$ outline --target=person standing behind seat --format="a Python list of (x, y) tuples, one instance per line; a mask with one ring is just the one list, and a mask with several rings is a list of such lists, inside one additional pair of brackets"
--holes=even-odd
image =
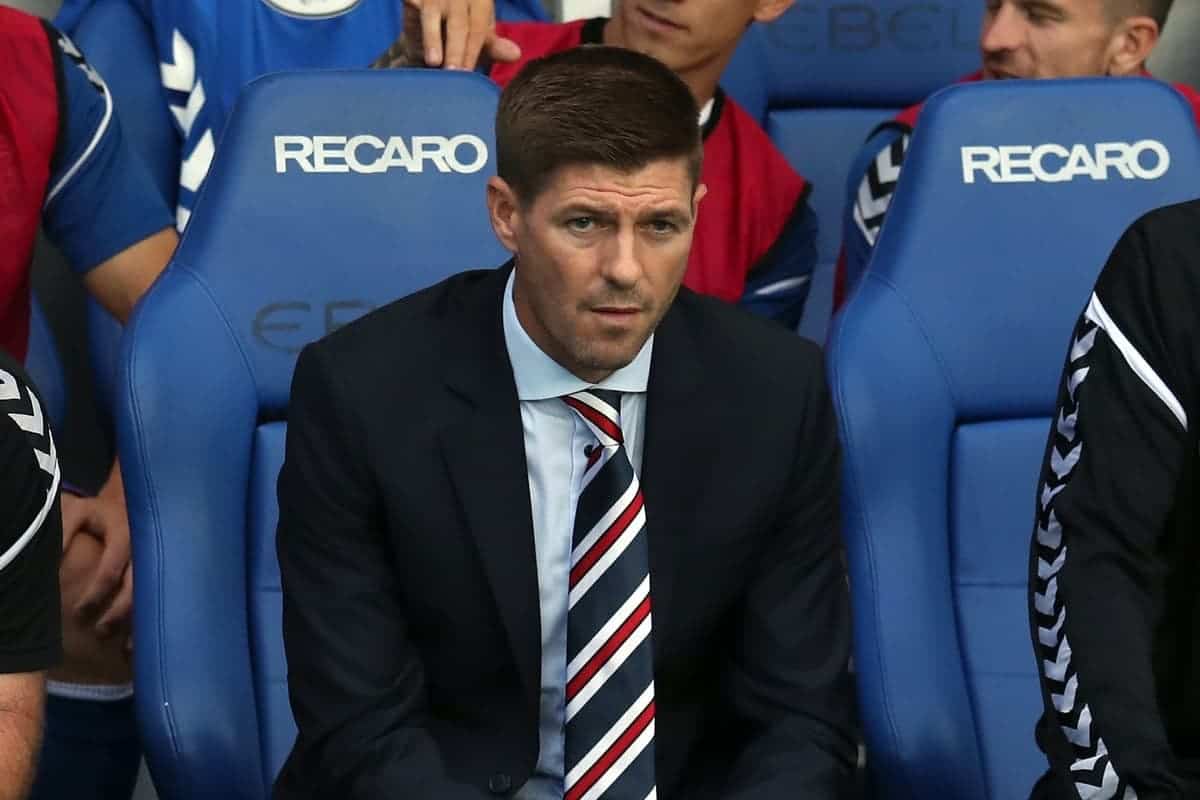
[[(710, 193), (697, 221), (696, 242), (683, 283), (690, 289), (735, 303), (794, 329), (801, 319), (816, 258), (817, 219), (807, 201), (811, 186), (795, 172), (756, 121), (720, 89), (718, 81), (745, 31), (753, 22), (768, 23), (782, 16), (794, 0), (686, 0), (643, 2), (616, 0), (612, 17), (565, 23), (497, 23), (496, 35), (520, 46), (520, 59), (484, 65), (489, 76), (504, 87), (529, 60), (583, 45), (602, 44), (625, 47), (653, 56), (672, 68), (688, 85), (702, 110), (699, 120), (705, 143), (704, 176)], [(416, 26), (407, 24), (405, 37), (376, 61), (377, 66), (408, 66), (428, 63)]]
[[(58, 244), (92, 296), (122, 322), (167, 263), (178, 240), (168, 212), (137, 158), (125, 147), (109, 90), (68, 37), (33, 16), (0, 6), (0, 226), (0, 348), (23, 360), (27, 346), (30, 314), (30, 259), (39, 225)], [(82, 498), (64, 492), (61, 581), (66, 649), (64, 663), (50, 672), (46, 738), (34, 791), (34, 799), (122, 797), (103, 793), (102, 786), (127, 786), (124, 797), (131, 793), (140, 755), (134, 733), (128, 650), (132, 597), (129, 533), (119, 467), (115, 464), (97, 497)]]
[(0, 348), (0, 800), (24, 800), (33, 779), (44, 718), (46, 670), (57, 664), (62, 655), (58, 569), (62, 528), (59, 496), (61, 477), (54, 440), (39, 397), (19, 363)]
[(1131, 226), (1116, 245), (1072, 334), (1040, 479), (1030, 557), (1029, 601), (1031, 632), (1043, 690), (1044, 712), (1037, 727), (1037, 740), (1051, 767), (1033, 793), (1034, 800), (1190, 800), (1200, 797), (1200, 457), (1196, 433), (1200, 405), (1200, 201), (1154, 210)]
[[(988, 0), (979, 40), (983, 69), (963, 79), (967, 83), (987, 80), (1092, 77), (1148, 76), (1145, 64), (1158, 42), (1173, 0)], [(851, 167), (851, 191), (843, 220), (844, 242), (835, 277), (835, 308), (842, 304), (865, 270), (899, 180), (910, 138), (918, 122), (923, 103), (910, 107), (874, 131)], [(1181, 84), (1174, 86), (1189, 103), (1200, 121), (1200, 92)]]
[[(447, 30), (449, 59), (462, 58), (470, 69), (485, 40), (480, 32), (491, 28), (496, 13), (521, 19), (541, 19), (546, 16), (540, 0), (246, 0), (211, 2), (188, 0), (132, 0), (152, 32), (159, 62), (163, 94), (179, 135), (180, 170), (175, 214), (178, 230), (184, 231), (213, 159), (222, 128), (244, 85), (269, 72), (315, 69), (364, 67), (399, 34), (405, 6), (423, 9), (424, 24)], [(59, 17), (65, 24), (77, 22), (93, 0), (69, 0)], [(492, 57), (503, 57), (504, 48), (491, 51)]]
[(585, 46), (532, 61), (503, 91), (496, 119), (497, 172), (486, 189), (492, 227), (514, 259), (500, 268), (462, 273), (374, 312), (302, 350), (292, 384), (277, 533), (289, 691), (299, 736), (275, 786), (275, 800), (398, 798), (560, 800), (841, 800), (847, 798), (855, 761), (848, 596), (839, 525), (839, 449), (819, 348), (783, 328), (681, 287), (699, 204), (705, 195), (697, 104), (688, 86), (658, 60), (624, 48)]

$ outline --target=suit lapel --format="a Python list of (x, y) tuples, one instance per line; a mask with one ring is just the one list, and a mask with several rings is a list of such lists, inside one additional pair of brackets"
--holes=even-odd
[(540, 686), (540, 638), (539, 605), (534, 538), (520, 407), (504, 341), (501, 312), (502, 293), (509, 270), (505, 269), (490, 277), (466, 305), (447, 342), (446, 381), (451, 390), (467, 403), (460, 420), (439, 432), (443, 452), (458, 498), (490, 584), (527, 697), (536, 704)]
[(708, 483), (707, 476), (714, 466), (716, 437), (704, 434), (708, 427), (719, 423), (718, 410), (703, 401), (704, 379), (703, 366), (685, 315), (686, 289), (682, 291), (656, 331), (647, 397), (646, 428), (641, 480), (646, 506), (656, 651), (684, 624), (687, 609), (676, 610), (677, 587), (691, 534), (697, 523), (695, 493)]

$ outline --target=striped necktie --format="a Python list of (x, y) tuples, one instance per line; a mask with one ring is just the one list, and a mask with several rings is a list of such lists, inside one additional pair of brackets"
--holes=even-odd
[(569, 573), (564, 800), (656, 800), (654, 760), (654, 690), (651, 639), (651, 602), (646, 517), (639, 481), (628, 457), (620, 425), (620, 392), (592, 389), (562, 398), (590, 428), (598, 443), (587, 449), (587, 464), (576, 511)]

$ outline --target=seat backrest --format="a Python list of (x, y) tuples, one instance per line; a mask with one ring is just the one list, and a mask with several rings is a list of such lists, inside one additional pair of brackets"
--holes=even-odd
[(25, 366), (30, 377), (37, 387), (44, 403), (46, 415), (50, 421), (53, 430), (61, 436), (65, 420), (66, 398), (65, 373), (53, 333), (40, 302), (35, 297), (31, 304), (30, 331)]
[(870, 765), (889, 798), (964, 800), (1023, 800), (1045, 764), (1034, 743), (1033, 728), (1041, 708), (1036, 662), (1030, 640), (1026, 593), (1036, 483), (1070, 331), (1111, 248), (1129, 224), (1151, 208), (1191, 198), (1200, 179), (1200, 147), (1190, 109), (1168, 85), (1147, 79), (1000, 82), (950, 88), (931, 99), (909, 150), (904, 173), (865, 280), (835, 323), (827, 355), (844, 446), (844, 519), (855, 607), (856, 660)]
[(914, 0), (878, 0), (868, 3), (839, 0), (801, 0), (773, 24), (754, 26), (748, 33), (721, 81), (727, 90), (763, 122), (769, 135), (797, 170), (814, 185), (810, 201), (819, 220), (818, 262), (801, 332), (822, 342), (832, 306), (832, 278), (842, 236), (842, 216), (849, 165), (874, 127), (902, 109), (979, 67), (977, 37), (984, 6), (979, 0), (945, 0), (936, 4)]
[(280, 582), (273, 548), (276, 519), (275, 477), (282, 462), (290, 379), (301, 346), (363, 313), (463, 269), (500, 264), (506, 257), (489, 228), (484, 186), (493, 169), (496, 87), (481, 75), (417, 70), (273, 74), (250, 84), (235, 107), (211, 174), (175, 258), (137, 309), (123, 342), (116, 414), (134, 542), (138, 708), (149, 766), (163, 800), (190, 798), (264, 798), (294, 739), (280, 626)]

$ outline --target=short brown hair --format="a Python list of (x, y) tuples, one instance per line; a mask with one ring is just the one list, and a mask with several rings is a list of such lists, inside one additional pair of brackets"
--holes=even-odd
[(635, 171), (659, 159), (688, 158), (694, 184), (698, 182), (702, 157), (698, 106), (686, 84), (665, 65), (651, 57), (627, 49), (603, 46), (583, 46), (529, 62), (503, 91), (496, 117), (497, 172), (525, 206), (532, 203), (558, 168), (574, 165), (600, 165), (624, 172)]
[(1111, 11), (1122, 18), (1135, 15), (1148, 16), (1156, 21), (1161, 32), (1165, 25), (1174, 0), (1108, 0)]

